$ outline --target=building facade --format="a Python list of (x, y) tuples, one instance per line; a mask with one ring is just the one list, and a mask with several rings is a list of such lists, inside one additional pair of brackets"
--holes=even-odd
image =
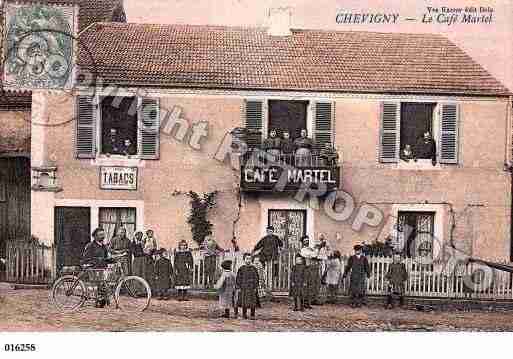
[[(80, 75), (73, 91), (38, 89), (32, 91), (31, 116), (31, 233), (42, 242), (57, 245), (61, 265), (75, 263), (94, 228), (102, 225), (110, 238), (117, 227), (124, 226), (131, 236), (136, 230), (154, 229), (161, 247), (174, 248), (181, 239), (193, 242), (187, 219), (190, 209), (189, 190), (202, 194), (218, 191), (216, 206), (209, 212), (214, 237), (223, 248), (230, 248), (233, 236), (242, 250), (251, 250), (270, 224), (289, 246), (294, 247), (304, 234), (316, 239), (323, 232), (331, 246), (349, 255), (354, 244), (391, 240), (396, 247), (416, 245), (416, 252), (439, 260), (447, 245), (473, 257), (508, 262), (511, 254), (511, 177), (505, 166), (511, 161), (511, 103), (509, 91), (455, 45), (439, 35), (388, 34), (291, 30), (281, 14), (270, 30), (204, 26), (97, 23), (82, 33), (79, 43), (89, 51), (78, 53)], [(296, 151), (278, 155), (269, 138), (273, 129), (281, 139), (287, 131), (296, 142), (304, 129), (311, 143), (304, 163), (298, 160)], [(234, 128), (245, 133), (243, 154), (233, 150)], [(261, 158), (261, 150), (277, 157)], [(339, 160), (326, 159), (325, 150)]]

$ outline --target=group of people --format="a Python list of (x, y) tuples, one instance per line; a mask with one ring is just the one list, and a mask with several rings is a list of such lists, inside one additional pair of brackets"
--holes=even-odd
[[(93, 240), (85, 246), (81, 264), (88, 264), (96, 268), (106, 268), (108, 264), (112, 262), (112, 255), (119, 256), (118, 262), (121, 264), (124, 275), (135, 275), (145, 279), (150, 286), (154, 295), (158, 299), (168, 299), (168, 291), (173, 284), (177, 291), (179, 301), (188, 301), (187, 292), (192, 283), (193, 258), (187, 242), (183, 240), (178, 244), (178, 248), (174, 251), (173, 262), (168, 258), (168, 250), (159, 247), (153, 230), (148, 230), (144, 233), (140, 231), (136, 232), (133, 239), (129, 239), (125, 227), (119, 227), (115, 235), (107, 245), (105, 242), (106, 234), (103, 228), (96, 228), (92, 234)], [(101, 296), (102, 288), (99, 288), (99, 298), (96, 304), (99, 308), (104, 306), (108, 303)]]
[(121, 155), (130, 157), (137, 154), (137, 148), (136, 144), (132, 142), (131, 138), (122, 138), (119, 134), (117, 128), (111, 128), (108, 135), (102, 144), (102, 152), (107, 155)]
[[(312, 308), (312, 306), (321, 304), (320, 296), (321, 288), (325, 286), (327, 294), (327, 303), (335, 303), (340, 283), (349, 277), (349, 291), (351, 306), (358, 307), (366, 304), (365, 297), (366, 297), (367, 281), (371, 276), (371, 269), (366, 256), (365, 247), (361, 245), (354, 246), (354, 254), (348, 260), (342, 273), (341, 251), (331, 249), (325, 236), (321, 234), (317, 243), (312, 245), (309, 237), (305, 235), (301, 239), (301, 247), (295, 258), (290, 277), (290, 296), (294, 304), (294, 311), (301, 311)], [(385, 278), (388, 282), (388, 293), (386, 305), (389, 308), (393, 307), (396, 299), (403, 305), (405, 284), (408, 278), (408, 273), (399, 253), (389, 252), (393, 258)], [(272, 266), (271, 276), (270, 280), (274, 281), (278, 271), (278, 262), (279, 254), (284, 242), (275, 234), (273, 226), (268, 226), (266, 235), (254, 246), (253, 253), (257, 253), (261, 263)]]
[[(183, 240), (179, 242), (178, 247), (173, 253), (173, 263), (167, 250), (159, 247), (153, 231), (136, 232), (132, 241), (128, 238), (125, 228), (119, 227), (108, 245), (104, 243), (106, 235), (102, 228), (97, 228), (93, 233), (93, 240), (85, 248), (82, 262), (91, 264), (98, 268), (106, 267), (112, 254), (118, 256), (125, 275), (136, 275), (142, 277), (150, 284), (154, 296), (158, 299), (168, 299), (168, 292), (172, 285), (176, 289), (179, 301), (188, 300), (187, 293), (191, 285), (194, 265), (192, 253), (187, 242)], [(321, 234), (317, 244), (311, 245), (310, 238), (306, 235), (301, 238), (301, 247), (294, 260), (290, 275), (290, 296), (294, 305), (293, 311), (303, 311), (321, 303), (320, 294), (323, 285), (327, 290), (327, 303), (336, 303), (340, 283), (349, 275), (349, 290), (351, 306), (358, 307), (365, 305), (367, 281), (371, 276), (371, 268), (361, 245), (354, 246), (355, 252), (348, 260), (343, 273), (340, 251), (331, 249), (325, 236)], [(242, 318), (247, 318), (248, 309), (253, 319), (268, 286), (263, 277), (270, 273), (269, 281), (276, 281), (279, 269), (278, 265), (280, 252), (284, 244), (280, 237), (275, 234), (273, 226), (268, 226), (266, 235), (256, 244), (252, 252), (243, 254), (243, 264), (235, 273), (232, 260), (221, 261), (221, 274), (219, 279), (217, 266), (219, 254), (224, 251), (210, 235), (199, 248), (203, 251), (205, 286), (218, 290), (219, 304), (225, 317), (229, 317), (232, 308), (236, 317), (242, 307)], [(399, 254), (395, 254), (386, 276), (389, 286), (389, 294), (387, 298), (387, 307), (392, 307), (396, 298), (403, 304), (405, 283), (408, 278), (406, 267)], [(102, 307), (107, 303), (100, 296), (97, 306)]]
[[(282, 158), (289, 164), (294, 165), (297, 167), (304, 167), (313, 166), (312, 159), (314, 144), (313, 140), (308, 137), (308, 133), (306, 129), (301, 129), (299, 138), (292, 139), (288, 130), (284, 130), (282, 133), (282, 138), (278, 137), (278, 131), (274, 129), (269, 130), (269, 135), (263, 142), (263, 150), (275, 158)], [(339, 157), (337, 151), (330, 143), (326, 143), (318, 155), (323, 162), (323, 165), (335, 165), (337, 162)]]
[(437, 159), (436, 144), (430, 132), (426, 131), (422, 136), (418, 138), (414, 146), (410, 144), (406, 144), (400, 153), (400, 157), (403, 161), (408, 162), (412, 160), (416, 162), (419, 159), (430, 159), (434, 167), (437, 163)]

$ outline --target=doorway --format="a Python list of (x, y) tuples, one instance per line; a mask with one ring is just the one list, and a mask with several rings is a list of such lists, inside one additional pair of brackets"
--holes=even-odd
[(306, 210), (272, 209), (268, 213), (268, 224), (274, 227), (274, 233), (280, 237), (283, 240), (285, 249), (286, 248), (300, 249), (300, 240), (306, 233), (306, 217), (307, 213)]
[[(30, 160), (25, 157), (5, 157), (0, 159), (0, 259), (7, 259), (7, 242), (30, 240), (30, 207), (31, 203), (30, 174)], [(0, 281), (5, 280), (5, 275), (6, 265), (0, 260)]]
[(91, 241), (91, 212), (89, 207), (55, 207), (55, 241), (57, 248), (57, 253), (56, 257), (57, 269), (59, 271), (65, 266), (78, 266), (82, 257), (85, 246)]

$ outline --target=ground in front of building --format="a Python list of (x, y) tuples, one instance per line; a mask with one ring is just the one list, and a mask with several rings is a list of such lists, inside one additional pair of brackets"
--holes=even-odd
[(134, 315), (124, 313), (113, 308), (96, 309), (89, 304), (77, 313), (63, 314), (54, 309), (49, 302), (49, 292), (45, 290), (13, 290), (3, 288), (0, 294), (0, 331), (218, 331), (391, 331), (395, 330), (408, 331), (468, 331), (472, 330), (497, 331), (513, 331), (513, 311), (477, 311), (472, 312), (454, 311), (443, 311), (423, 312), (415, 310), (387, 310), (375, 305), (361, 309), (354, 309), (344, 305), (323, 305), (306, 312), (293, 312), (287, 303), (265, 303), (263, 308), (257, 312), (257, 320), (229, 319), (219, 319), (220, 313), (216, 306), (216, 301), (199, 299), (193, 299), (187, 302), (178, 302), (172, 299), (168, 301), (153, 301), (148, 311)]

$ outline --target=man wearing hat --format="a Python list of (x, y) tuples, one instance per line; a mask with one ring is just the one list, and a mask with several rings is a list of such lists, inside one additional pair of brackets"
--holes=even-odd
[(349, 292), (351, 300), (351, 307), (360, 307), (364, 304), (366, 292), (366, 281), (370, 276), (370, 266), (368, 260), (363, 254), (363, 249), (361, 245), (356, 245), (354, 248), (355, 254), (350, 257), (349, 259), (343, 275), (343, 281), (350, 272), (350, 279)]
[(305, 259), (306, 270), (307, 276), (306, 274), (307, 289), (305, 295), (305, 308), (309, 308), (311, 304), (318, 304), (318, 298), (320, 287), (321, 282), (320, 267), (320, 263), (319, 248), (317, 247), (314, 248), (310, 246), (310, 242), (309, 237), (306, 235), (301, 239), (302, 247), (300, 251), (300, 255)]
[(264, 266), (269, 262), (272, 262), (273, 279), (277, 278), (279, 268), (278, 267), (278, 260), (280, 251), (283, 246), (283, 242), (278, 236), (274, 234), (274, 227), (269, 225), (266, 230), (266, 234), (256, 245), (253, 250), (253, 253), (259, 250), (259, 256)]
[[(83, 265), (88, 265), (98, 269), (107, 268), (107, 264), (112, 262), (107, 248), (104, 244), (105, 235), (105, 231), (99, 227), (94, 230), (92, 234), (93, 240), (87, 244), (84, 250), (81, 263)], [(103, 283), (100, 283), (98, 287), (98, 296), (96, 302), (96, 308), (103, 308), (107, 303), (107, 299), (105, 298), (106, 288), (104, 288)]]

